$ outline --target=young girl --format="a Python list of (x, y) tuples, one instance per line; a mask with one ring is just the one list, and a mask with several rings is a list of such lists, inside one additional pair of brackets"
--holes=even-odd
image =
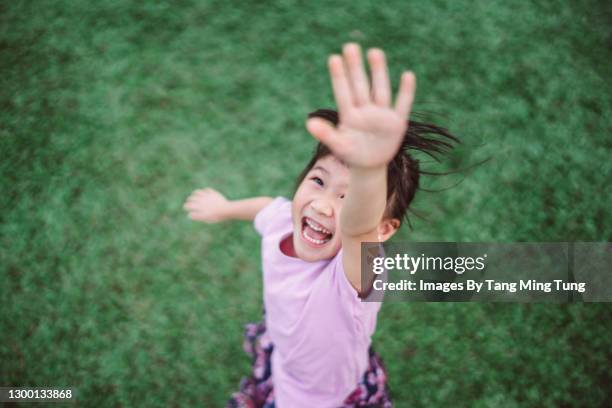
[(418, 162), (408, 155), (407, 148), (413, 148), (433, 155), (452, 145), (447, 142), (423, 137), (427, 132), (457, 140), (443, 129), (415, 122), (408, 122), (415, 89), (415, 76), (408, 71), (402, 74), (400, 87), (393, 107), (385, 56), (380, 49), (370, 49), (367, 55), (371, 73), (371, 85), (365, 70), (359, 45), (350, 43), (344, 46), (342, 56), (332, 55), (328, 61), (334, 95), (339, 112), (319, 110), (309, 115), (306, 128), (320, 142), (313, 157), (300, 176), (293, 199), (261, 197), (232, 201), (210, 188), (194, 191), (184, 205), (192, 220), (215, 222), (234, 219), (251, 220), (262, 237), (262, 252), (265, 317), (264, 323), (247, 325), (245, 347), (253, 359), (253, 373), (241, 383), (241, 389), (227, 404), (232, 407), (322, 408), (353, 407), (391, 407), (385, 371), (379, 358), (370, 347), (380, 303), (361, 302), (371, 288), (361, 285), (361, 242), (384, 242), (396, 232), (418, 187), (419, 177)]

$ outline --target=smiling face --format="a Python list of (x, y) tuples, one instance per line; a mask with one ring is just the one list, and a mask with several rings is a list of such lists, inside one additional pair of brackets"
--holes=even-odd
[(294, 230), (293, 235), (293, 248), (298, 258), (307, 261), (312, 262), (333, 258), (341, 248), (340, 223), (340, 214), (344, 195), (348, 187), (350, 177), (349, 170), (346, 166), (332, 155), (328, 155), (316, 161), (312, 168), (306, 175), (295, 193), (292, 204), (292, 214)]

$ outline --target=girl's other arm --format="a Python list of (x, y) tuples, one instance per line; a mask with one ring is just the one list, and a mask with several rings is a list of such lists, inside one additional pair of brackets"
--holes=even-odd
[(210, 223), (232, 220), (245, 220), (250, 221), (254, 220), (256, 214), (271, 202), (274, 199), (270, 197), (257, 197), (239, 200), (228, 200), (219, 192), (211, 188), (204, 188), (206, 189), (195, 190), (187, 199), (183, 207), (188, 213), (188, 217), (193, 220)]

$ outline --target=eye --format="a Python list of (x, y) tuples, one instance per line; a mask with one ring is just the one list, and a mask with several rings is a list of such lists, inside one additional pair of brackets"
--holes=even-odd
[(311, 180), (313, 180), (313, 181), (321, 186), (324, 186), (324, 183), (321, 178), (314, 176), (316, 177), (312, 177)]
[(340, 199), (344, 199), (345, 198), (345, 194), (341, 194), (339, 197)]

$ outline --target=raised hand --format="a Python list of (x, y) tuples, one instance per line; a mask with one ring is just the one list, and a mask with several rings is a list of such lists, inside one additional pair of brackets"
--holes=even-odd
[(226, 219), (228, 206), (228, 200), (219, 192), (211, 188), (207, 188), (205, 189), (195, 190), (187, 199), (183, 207), (188, 213), (189, 219), (210, 223), (219, 222)]
[(415, 76), (409, 71), (402, 73), (400, 86), (393, 108), (391, 104), (391, 90), (384, 51), (377, 49), (370, 49), (367, 54), (371, 72), (371, 87), (363, 64), (360, 47), (354, 43), (344, 45), (342, 56), (332, 55), (328, 62), (332, 85), (340, 120), (337, 127), (320, 118), (308, 119), (307, 128), (312, 135), (330, 148), (333, 153), (352, 167), (373, 168), (384, 166), (393, 159), (400, 146), (407, 127), (407, 122), (414, 97), (415, 87)]

